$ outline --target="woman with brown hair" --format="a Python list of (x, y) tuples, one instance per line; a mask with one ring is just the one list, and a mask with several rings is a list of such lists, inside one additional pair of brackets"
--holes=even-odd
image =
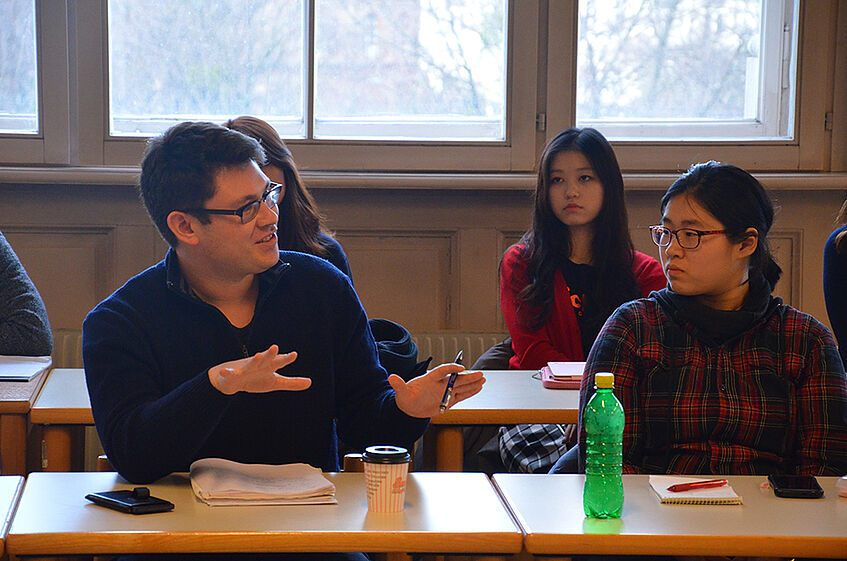
[(842, 360), (847, 366), (847, 200), (845, 200), (836, 219), (836, 223), (840, 225), (829, 237), (825, 245), (823, 271), (823, 282), (824, 294), (827, 312), (831, 326), (837, 341)]
[(299, 174), (291, 152), (270, 124), (258, 118), (249, 116), (242, 116), (225, 122), (223, 126), (251, 137), (259, 141), (266, 153), (266, 162), (261, 167), (264, 174), (272, 181), (284, 185), (284, 191), (279, 202), (278, 238), (280, 249), (297, 251), (314, 255), (326, 259), (353, 280), (347, 258), (341, 246), (328, 230), (313, 198), (306, 188)]

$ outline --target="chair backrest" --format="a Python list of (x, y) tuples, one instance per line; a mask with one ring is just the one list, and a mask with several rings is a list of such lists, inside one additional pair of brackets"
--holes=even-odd
[(110, 462), (108, 458), (105, 454), (102, 454), (97, 457), (96, 471), (103, 472), (114, 471), (114, 469)]
[(348, 472), (364, 472), (364, 466), (362, 460), (362, 453), (349, 453), (344, 455), (343, 462), (343, 471)]

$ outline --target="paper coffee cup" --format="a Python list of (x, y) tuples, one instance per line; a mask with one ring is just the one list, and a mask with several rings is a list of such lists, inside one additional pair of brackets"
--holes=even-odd
[(406, 448), (388, 445), (368, 446), (362, 456), (364, 467), (367, 490), (368, 507), (370, 512), (379, 513), (401, 512), (404, 507), (405, 491), (409, 465), (411, 457)]

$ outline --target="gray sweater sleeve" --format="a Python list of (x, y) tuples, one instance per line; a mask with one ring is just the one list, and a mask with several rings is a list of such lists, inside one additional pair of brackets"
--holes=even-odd
[(6, 238), (0, 232), (0, 355), (42, 356), (51, 354), (53, 344), (51, 331), (45, 306), (41, 297)]

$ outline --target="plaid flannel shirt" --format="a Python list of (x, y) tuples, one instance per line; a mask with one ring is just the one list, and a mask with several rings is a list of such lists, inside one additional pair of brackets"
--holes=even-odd
[[(832, 334), (814, 318), (782, 304), (744, 333), (720, 346), (707, 346), (693, 335), (691, 326), (675, 322), (653, 297), (623, 304), (607, 321), (590, 352), (581, 389), (580, 410), (593, 393), (595, 372), (615, 373), (615, 392), (625, 408), (626, 422), (623, 439), (624, 472), (696, 474), (766, 474), (774, 472), (843, 476), (847, 471), (847, 380)], [(581, 462), (584, 466), (585, 443), (580, 413)]]

